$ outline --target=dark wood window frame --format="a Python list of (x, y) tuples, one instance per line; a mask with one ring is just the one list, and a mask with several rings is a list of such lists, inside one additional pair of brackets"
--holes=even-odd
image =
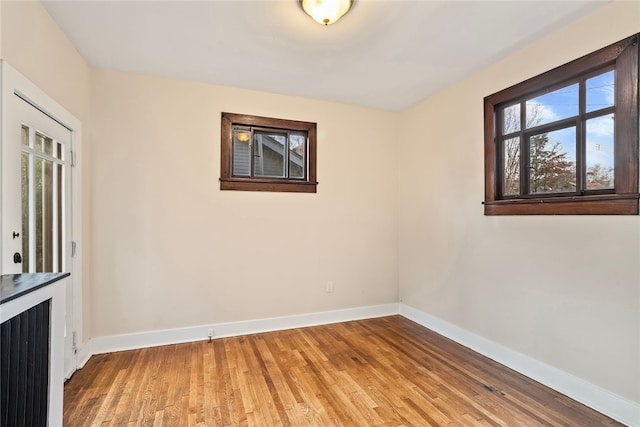
[[(485, 192), (484, 211), (485, 215), (631, 215), (638, 215), (638, 169), (639, 157), (638, 76), (639, 62), (638, 47), (640, 33), (489, 96), (484, 99), (484, 112)], [(581, 80), (599, 70), (608, 68), (615, 69), (615, 107), (610, 110), (615, 111), (614, 189), (607, 191), (585, 191), (580, 181), (576, 193), (565, 194), (523, 195), (514, 197), (502, 195), (500, 185), (502, 181), (501, 154), (498, 148), (500, 118), (498, 113), (502, 108), (554, 90), (560, 86)], [(574, 117), (579, 133), (589, 115), (581, 107), (578, 116)], [(578, 171), (578, 178), (583, 180)]]
[[(221, 120), (221, 165), (220, 190), (260, 191), (277, 192), (293, 192), (316, 193), (317, 182), (316, 169), (317, 135), (317, 124), (312, 122), (297, 121), (223, 112)], [(279, 178), (248, 176), (233, 176), (233, 128), (242, 127), (249, 129), (269, 129), (274, 131), (293, 132), (307, 132), (306, 163), (305, 177), (300, 178)]]

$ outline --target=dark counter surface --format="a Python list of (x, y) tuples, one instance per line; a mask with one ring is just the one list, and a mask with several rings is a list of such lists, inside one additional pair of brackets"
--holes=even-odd
[(43, 287), (70, 276), (70, 273), (29, 273), (27, 274), (9, 274), (1, 276), (0, 291), (0, 304), (6, 303)]

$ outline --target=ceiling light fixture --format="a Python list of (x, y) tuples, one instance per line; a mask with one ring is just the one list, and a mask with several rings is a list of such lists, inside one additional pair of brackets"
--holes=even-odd
[(350, 10), (355, 0), (298, 0), (303, 10), (317, 22), (326, 26), (336, 22)]

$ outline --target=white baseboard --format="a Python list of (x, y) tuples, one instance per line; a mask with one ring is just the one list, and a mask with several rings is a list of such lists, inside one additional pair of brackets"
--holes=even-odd
[(182, 328), (152, 331), (130, 334), (107, 336), (92, 338), (80, 354), (88, 355), (85, 361), (93, 354), (99, 354), (127, 350), (204, 340), (208, 339), (208, 331), (213, 329), (213, 338), (220, 338), (296, 328), (393, 315), (398, 314), (398, 303), (391, 303), (382, 305), (370, 306), (272, 318), (204, 325)]
[(92, 347), (92, 340), (89, 341), (80, 346), (77, 356), (77, 361), (78, 365), (77, 369), (81, 369), (86, 364), (93, 354)]
[(213, 329), (213, 338), (220, 338), (319, 325), (399, 314), (425, 327), (504, 365), (612, 418), (630, 426), (640, 427), (640, 405), (570, 374), (503, 346), (478, 335), (404, 304), (388, 304), (264, 319), (213, 324), (182, 328), (151, 331), (139, 333), (98, 337), (91, 339), (81, 347), (78, 356), (79, 368), (83, 367), (92, 355), (127, 350), (204, 340), (208, 338), (208, 330)]
[(454, 325), (409, 306), (399, 303), (399, 314), (427, 328), (510, 368), (612, 418), (629, 426), (640, 426), (640, 404), (621, 397), (609, 391), (570, 374), (515, 351)]

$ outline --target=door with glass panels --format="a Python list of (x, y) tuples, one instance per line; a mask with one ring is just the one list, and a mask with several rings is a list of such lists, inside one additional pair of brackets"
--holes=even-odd
[(19, 99), (22, 104), (20, 109), (29, 114), (21, 119), (19, 123), (13, 123), (19, 130), (13, 139), (10, 134), (3, 148), (3, 196), (4, 204), (3, 209), (4, 241), (9, 240), (9, 250), (3, 254), (3, 273), (67, 272), (70, 239), (67, 237), (69, 233), (70, 199), (68, 172), (70, 135), (70, 131)]
[[(71, 272), (72, 267), (71, 258), (71, 131), (37, 107), (32, 105), (16, 93), (5, 94), (4, 103), (2, 140), (2, 273)], [(66, 281), (66, 297), (65, 372), (71, 372), (75, 366), (75, 348), (73, 340), (73, 273)]]
[(66, 214), (65, 203), (68, 196), (65, 190), (65, 143), (23, 122), (21, 129), (21, 198), (22, 242), (22, 272), (59, 272), (64, 270)]

